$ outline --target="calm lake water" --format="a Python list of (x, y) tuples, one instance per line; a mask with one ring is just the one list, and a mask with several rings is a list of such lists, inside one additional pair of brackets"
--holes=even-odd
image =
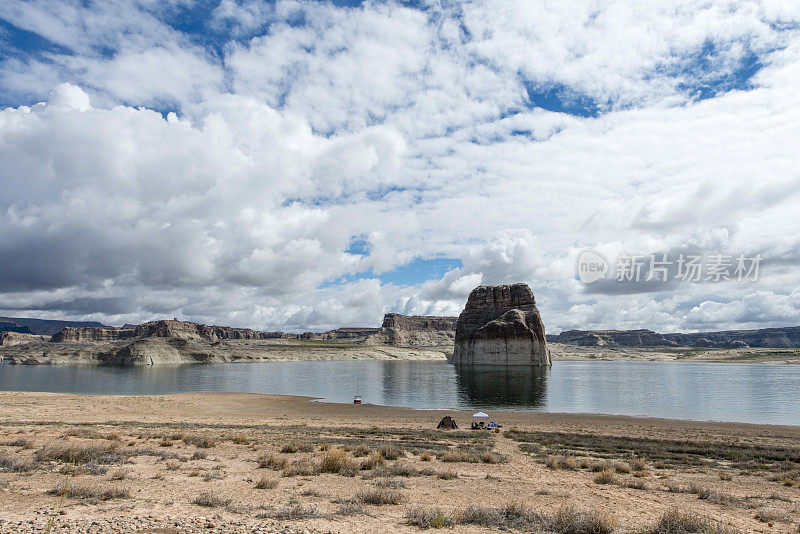
[(555, 362), (551, 369), (487, 368), (460, 368), (441, 362), (358, 361), (277, 362), (134, 368), (108, 367), (16, 366), (0, 362), (0, 390), (37, 391), (91, 394), (161, 394), (185, 392), (249, 392), (311, 396), (330, 402), (351, 402), (358, 392), (366, 403), (427, 409), (454, 408), (477, 409), (503, 409), (577, 413), (596, 413), (688, 419), (800, 425), (800, 366), (749, 364), (645, 362)]

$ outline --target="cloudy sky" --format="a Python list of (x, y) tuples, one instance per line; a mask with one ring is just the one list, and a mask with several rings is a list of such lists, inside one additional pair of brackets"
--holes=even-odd
[[(795, 0), (544, 1), (524, 0), (381, 2), (130, 0), (0, 0), (0, 315), (97, 320), (116, 325), (166, 317), (275, 330), (321, 330), (344, 325), (378, 325), (384, 312), (457, 315), (475, 285), (525, 281), (533, 288), (548, 331), (601, 327), (688, 331), (800, 324), (800, 11)], [(582, 283), (576, 276), (576, 258), (589, 247), (613, 263), (619, 255), (683, 254), (762, 257), (758, 280)]]

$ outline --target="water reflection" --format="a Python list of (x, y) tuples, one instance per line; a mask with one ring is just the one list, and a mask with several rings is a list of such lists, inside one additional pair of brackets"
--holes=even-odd
[(544, 366), (528, 367), (465, 366), (455, 366), (459, 399), (461, 404), (472, 406), (521, 406), (533, 408), (539, 408), (545, 406), (547, 399), (547, 383), (549, 368)]

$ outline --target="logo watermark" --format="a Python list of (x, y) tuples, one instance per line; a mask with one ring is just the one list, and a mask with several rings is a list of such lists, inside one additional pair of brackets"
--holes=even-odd
[(673, 280), (696, 283), (732, 281), (743, 282), (754, 282), (758, 280), (761, 260), (760, 254), (750, 257), (743, 254), (734, 256), (717, 254), (705, 255), (680, 254), (676, 256), (665, 254), (635, 255), (621, 254), (612, 262), (607, 261), (603, 255), (593, 249), (585, 249), (578, 255), (576, 273), (581, 282), (589, 284), (605, 279), (610, 279), (619, 282), (667, 282)]

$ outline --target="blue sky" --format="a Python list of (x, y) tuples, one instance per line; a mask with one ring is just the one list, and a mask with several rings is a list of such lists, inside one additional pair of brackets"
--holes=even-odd
[[(350, 324), (379, 324), (383, 313), (457, 314), (471, 288), (480, 283), (529, 282), (551, 332), (566, 328), (643, 327), (672, 331), (800, 323), (800, 279), (797, 275), (797, 159), (790, 140), (797, 138), (800, 18), (792, 1), (711, 0), (698, 7), (676, 1), (634, 6), (624, 2), (568, 6), (543, 1), (441, 2), (180, 1), (168, 4), (116, 0), (71, 2), (0, 0), (0, 135), (0, 177), (5, 193), (0, 202), (0, 297), (2, 314), (94, 319), (119, 324), (166, 316), (284, 330), (324, 329)], [(616, 288), (607, 292), (589, 291), (575, 279), (574, 262), (585, 247), (613, 257), (622, 252), (646, 254), (694, 249), (710, 252), (763, 254), (764, 277), (754, 284)]]

